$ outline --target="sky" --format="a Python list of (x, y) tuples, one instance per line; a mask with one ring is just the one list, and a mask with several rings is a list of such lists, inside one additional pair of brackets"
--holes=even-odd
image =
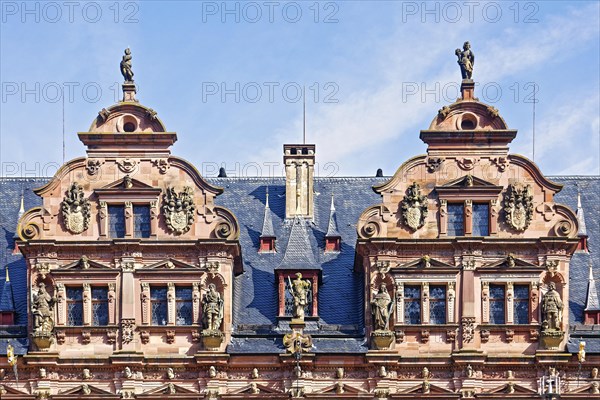
[(282, 176), (282, 144), (303, 141), (303, 95), (306, 103), (306, 141), (317, 145), (317, 176), (373, 176), (379, 167), (389, 176), (406, 160), (427, 150), (418, 133), (427, 128), (441, 107), (456, 100), (461, 77), (454, 50), (469, 40), (475, 55), (474, 76), (477, 98), (499, 109), (508, 126), (519, 131), (509, 151), (534, 159), (545, 175), (600, 175), (600, 2), (550, 1), (445, 2), (399, 1), (227, 1), (43, 1), (0, 1), (1, 18), (0, 33), (0, 163), (2, 176), (52, 176), (63, 162), (63, 127), (65, 160), (86, 154), (76, 132), (87, 131), (100, 110), (120, 100), (122, 78), (118, 67), (125, 48), (131, 47), (139, 102), (156, 110), (169, 131), (179, 133), (172, 152), (194, 163), (204, 176), (215, 176), (222, 166), (230, 176)]

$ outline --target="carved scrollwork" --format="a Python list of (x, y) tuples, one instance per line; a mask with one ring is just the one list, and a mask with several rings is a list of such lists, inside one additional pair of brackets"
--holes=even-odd
[(25, 239), (27, 240), (31, 240), (36, 238), (39, 237), (40, 233), (40, 229), (38, 225), (34, 222), (30, 222), (23, 225), (22, 226), (20, 232), (20, 236)]
[(177, 234), (182, 234), (187, 232), (191, 227), (194, 220), (194, 215), (195, 207), (192, 187), (187, 186), (178, 194), (173, 187), (168, 187), (164, 196), (162, 209), (164, 213), (167, 226), (169, 230)]
[(472, 342), (474, 338), (475, 326), (475, 318), (471, 317), (463, 317), (461, 322), (462, 332), (462, 339), (464, 343), (470, 343)]
[(571, 221), (567, 220), (559, 220), (554, 227), (554, 231), (557, 236), (569, 237), (572, 233), (573, 234), (575, 227), (573, 223)]
[(169, 168), (170, 167), (170, 163), (165, 159), (156, 159), (152, 161), (153, 165), (156, 166), (161, 174), (165, 174)]
[(378, 223), (374, 221), (370, 221), (365, 224), (362, 229), (362, 232), (365, 238), (370, 238), (378, 235), (380, 230), (379, 225)]
[(137, 160), (130, 159), (128, 158), (129, 159), (117, 160), (116, 162), (120, 170), (128, 174), (134, 172), (138, 164)]
[(403, 220), (406, 225), (415, 231), (424, 226), (427, 215), (427, 200), (426, 196), (421, 194), (420, 188), (417, 182), (413, 182), (407, 190), (407, 194), (402, 201), (401, 206)]
[(121, 337), (124, 344), (127, 344), (133, 341), (134, 337), (135, 325), (135, 319), (122, 319), (121, 322)]
[(524, 186), (520, 185), (510, 185), (506, 192), (504, 200), (505, 221), (512, 229), (519, 231), (525, 231), (531, 222), (533, 214), (533, 195), (531, 186), (529, 185)]
[(227, 239), (230, 235), (232, 231), (232, 229), (231, 225), (227, 222), (221, 222), (223, 223), (219, 223), (215, 229), (215, 234), (218, 238), (223, 239)]
[(75, 181), (70, 187), (66, 195), (61, 204), (61, 212), (66, 229), (72, 233), (77, 234), (81, 233), (88, 229), (91, 216), (91, 207), (89, 201), (85, 198), (82, 186)]

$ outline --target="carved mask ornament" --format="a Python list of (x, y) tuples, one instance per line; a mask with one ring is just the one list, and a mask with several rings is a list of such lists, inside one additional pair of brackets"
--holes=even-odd
[(91, 215), (91, 207), (88, 200), (84, 198), (83, 188), (76, 182), (71, 185), (61, 205), (61, 211), (66, 229), (72, 233), (77, 234), (84, 232), (88, 228)]
[(168, 188), (164, 196), (163, 212), (164, 212), (166, 223), (170, 231), (179, 234), (189, 231), (194, 220), (194, 213), (195, 209), (193, 193), (193, 189), (187, 185), (182, 192), (177, 193), (173, 187)]
[(415, 231), (424, 226), (425, 220), (427, 216), (427, 201), (426, 196), (422, 195), (418, 183), (414, 182), (407, 190), (407, 193), (401, 203), (402, 216), (406, 225)]
[(523, 186), (519, 185), (510, 185), (505, 195), (504, 201), (505, 221), (510, 227), (518, 231), (524, 231), (529, 225), (532, 219), (533, 211), (533, 198), (532, 189), (530, 185)]

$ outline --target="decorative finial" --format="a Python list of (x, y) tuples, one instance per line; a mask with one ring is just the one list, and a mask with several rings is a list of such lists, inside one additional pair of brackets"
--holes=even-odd
[(266, 190), (265, 207), (266, 208), (268, 209), (269, 207), (269, 187), (267, 186)]
[(126, 83), (132, 83), (134, 82), (133, 78), (134, 74), (132, 70), (132, 60), (131, 51), (128, 47), (124, 52), (125, 53), (122, 58), (120, 65), (121, 72), (123, 76)]
[(474, 54), (468, 41), (466, 41), (463, 46), (463, 50), (457, 48), (455, 51), (455, 54), (458, 58), (458, 63), (460, 67), (463, 80), (471, 80), (473, 71), (474, 63)]
[(331, 202), (330, 211), (335, 211), (334, 200), (334, 194), (332, 190), (331, 197)]
[(8, 265), (6, 265), (5, 268), (6, 280), (4, 281), (9, 282), (10, 282), (9, 273)]

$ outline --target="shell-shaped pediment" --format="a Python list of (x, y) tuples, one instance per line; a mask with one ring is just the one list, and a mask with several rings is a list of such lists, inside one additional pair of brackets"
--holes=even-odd
[(99, 111), (98, 115), (94, 120), (89, 128), (89, 132), (100, 132), (123, 133), (125, 134), (134, 132), (139, 133), (143, 133), (166, 132), (166, 128), (153, 109), (144, 106), (138, 103), (127, 102), (129, 103), (119, 103)]

